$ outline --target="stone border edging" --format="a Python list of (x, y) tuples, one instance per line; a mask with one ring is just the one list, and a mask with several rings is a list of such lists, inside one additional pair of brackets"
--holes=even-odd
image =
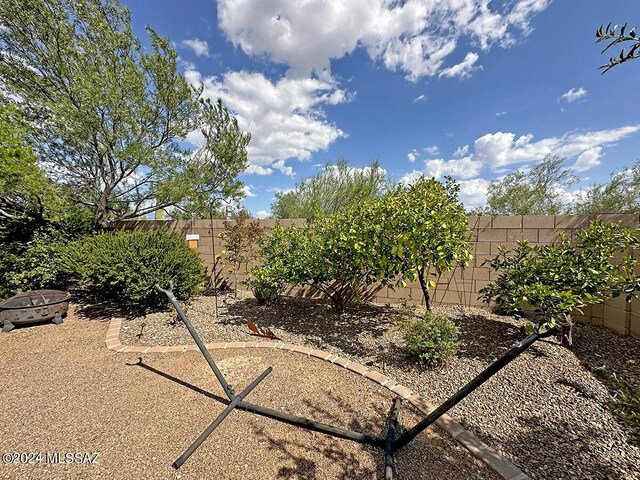
[[(410, 403), (426, 415), (435, 409), (434, 405), (408, 388), (398, 383), (377, 371), (343, 357), (320, 350), (295, 345), (279, 341), (255, 342), (257, 341), (239, 342), (217, 342), (206, 344), (207, 350), (220, 349), (263, 348), (279, 349), (303, 354), (333, 363), (364, 377), (386, 388)], [(505, 480), (532, 480), (527, 475), (489, 446), (451, 417), (445, 414), (434, 423), (444, 430)], [(106, 347), (111, 350), (124, 353), (174, 353), (199, 350), (196, 344), (182, 345), (146, 347), (142, 346), (128, 346), (120, 344), (119, 335), (123, 318), (112, 318), (105, 339)]]

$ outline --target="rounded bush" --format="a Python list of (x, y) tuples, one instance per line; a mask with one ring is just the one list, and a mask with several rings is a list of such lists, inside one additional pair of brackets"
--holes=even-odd
[(253, 268), (250, 272), (250, 278), (242, 282), (250, 288), (259, 305), (267, 305), (275, 303), (286, 285), (285, 281), (276, 269), (271, 268), (266, 265), (261, 265)]
[(204, 281), (204, 268), (198, 253), (188, 247), (183, 237), (163, 232), (118, 232), (116, 233), (104, 233), (71, 243), (67, 246), (64, 258), (65, 266), (80, 283), (88, 286), (93, 293), (118, 301), (136, 304), (149, 309), (164, 307), (168, 301), (165, 295), (155, 290), (155, 283), (166, 289), (172, 280), (177, 299), (186, 300), (201, 291)]
[(438, 313), (426, 312), (423, 318), (406, 318), (402, 320), (401, 325), (404, 332), (406, 350), (415, 358), (419, 364), (431, 368), (437, 367), (456, 354), (460, 344), (457, 327), (447, 316)]

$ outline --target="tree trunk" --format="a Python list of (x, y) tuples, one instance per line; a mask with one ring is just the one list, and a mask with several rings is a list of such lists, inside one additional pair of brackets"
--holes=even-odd
[(425, 301), (425, 306), (426, 310), (430, 312), (431, 310), (431, 306), (430, 297), (425, 277), (425, 268), (423, 268), (423, 269), (419, 271), (419, 276), (418, 274), (420, 284), (423, 294)]
[(572, 349), (573, 340), (573, 336), (575, 324), (571, 317), (567, 316), (565, 319), (565, 323), (561, 326), (560, 332), (561, 338), (561, 345), (569, 349)]

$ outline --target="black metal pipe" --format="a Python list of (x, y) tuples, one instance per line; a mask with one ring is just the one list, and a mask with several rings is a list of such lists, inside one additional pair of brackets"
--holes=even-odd
[(401, 402), (400, 398), (396, 396), (391, 410), (389, 427), (385, 444), (385, 480), (393, 480), (394, 465), (393, 454), (393, 444), (398, 424), (398, 418)]
[(381, 448), (384, 448), (385, 440), (371, 435), (352, 431), (333, 426), (303, 417), (292, 415), (277, 410), (243, 401), (238, 404), (237, 408), (290, 424), (299, 426), (306, 429), (361, 443), (367, 444)]
[(231, 400), (235, 398), (235, 393), (233, 389), (226, 381), (206, 347), (193, 327), (189, 319), (182, 309), (172, 291), (174, 283), (170, 282), (170, 286), (168, 290), (162, 289), (159, 285), (155, 284), (155, 288), (161, 292), (165, 293), (173, 305), (199, 349), (203, 355), (221, 385), (222, 386), (226, 396)]
[(245, 396), (253, 390), (265, 377), (271, 373), (273, 367), (269, 367), (248, 386), (239, 394), (233, 398), (233, 399), (229, 404), (213, 421), (201, 434), (173, 464), (174, 469), (179, 469), (191, 455), (230, 413), (235, 409)]
[(395, 451), (402, 448), (412, 441), (415, 437), (428, 427), (467, 396), (532, 345), (537, 340), (551, 335), (555, 333), (555, 329), (551, 328), (541, 333), (540, 328), (545, 324), (541, 322), (534, 327), (534, 331), (524, 339), (516, 344), (503, 356), (497, 360), (445, 401), (411, 429), (403, 434), (395, 441), (393, 447)]

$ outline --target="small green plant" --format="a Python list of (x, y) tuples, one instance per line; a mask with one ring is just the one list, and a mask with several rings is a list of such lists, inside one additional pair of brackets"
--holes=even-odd
[(178, 299), (187, 300), (200, 291), (204, 280), (204, 268), (198, 253), (188, 247), (183, 237), (162, 232), (119, 232), (117, 233), (104, 233), (71, 243), (66, 247), (63, 262), (66, 270), (82, 285), (86, 287), (93, 293), (106, 298), (138, 305), (149, 310), (161, 308), (167, 304), (167, 297), (155, 289), (155, 283), (165, 287), (173, 280), (175, 294)]
[(457, 327), (447, 316), (438, 313), (426, 312), (423, 317), (417, 317), (413, 315), (403, 316), (401, 320), (401, 327), (404, 333), (405, 347), (411, 356), (415, 358), (419, 364), (430, 368), (434, 368), (442, 364), (457, 353), (460, 344)]
[(250, 277), (242, 282), (245, 286), (249, 287), (260, 305), (267, 305), (275, 303), (286, 286), (286, 282), (276, 270), (266, 265), (261, 265), (253, 268), (249, 273)]

